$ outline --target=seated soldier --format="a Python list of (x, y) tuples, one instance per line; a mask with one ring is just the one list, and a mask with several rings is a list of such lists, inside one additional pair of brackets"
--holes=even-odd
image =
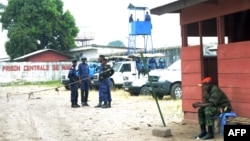
[[(197, 139), (202, 138), (203, 140), (212, 139), (214, 138), (214, 133), (213, 129), (214, 125), (214, 117), (220, 114), (220, 112), (228, 112), (232, 111), (230, 102), (226, 95), (220, 88), (213, 84), (212, 83), (212, 78), (210, 77), (205, 77), (202, 81), (202, 86), (204, 91), (203, 102), (196, 102), (191, 105), (195, 108), (199, 107), (198, 112), (198, 117), (201, 133), (194, 137)], [(206, 126), (208, 126), (208, 131), (207, 133)]]

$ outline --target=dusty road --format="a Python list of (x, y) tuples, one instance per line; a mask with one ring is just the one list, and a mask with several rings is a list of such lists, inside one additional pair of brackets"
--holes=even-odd
[[(0, 141), (189, 141), (194, 140), (193, 136), (199, 131), (197, 126), (193, 125), (182, 125), (181, 122), (182, 118), (181, 101), (166, 100), (166, 99), (159, 101), (166, 126), (165, 128), (171, 130), (172, 136), (167, 138), (157, 137), (152, 135), (152, 130), (158, 128), (163, 128), (163, 124), (155, 102), (151, 96), (131, 96), (122, 90), (112, 91), (112, 97), (113, 101), (112, 108), (105, 109), (99, 108), (94, 108), (98, 101), (98, 91), (91, 91), (89, 98), (89, 107), (71, 108), (70, 105), (70, 91), (66, 91), (64, 88), (60, 88), (58, 93), (53, 89), (36, 93), (34, 93), (28, 100), (28, 94), (23, 94), (41, 90), (48, 89), (48, 87), (28, 86), (19, 86), (17, 87), (1, 87), (0, 94), (0, 112)], [(223, 137), (217, 134), (215, 141), (222, 141)], [(9, 101), (7, 101), (7, 93), (10, 93)]]

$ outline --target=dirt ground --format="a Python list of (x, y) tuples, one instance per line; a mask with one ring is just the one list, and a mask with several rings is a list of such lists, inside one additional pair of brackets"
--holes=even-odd
[[(151, 96), (131, 96), (122, 90), (112, 91), (112, 100), (113, 98), (112, 108), (105, 109), (99, 108), (94, 108), (98, 101), (98, 92), (93, 90), (90, 91), (89, 100), (89, 107), (71, 108), (70, 99), (70, 92), (61, 87), (59, 88), (59, 92), (56, 92), (53, 87), (29, 86), (13, 86), (9, 87), (1, 87), (0, 94), (0, 141), (129, 141), (192, 141), (195, 134), (199, 132), (198, 125), (182, 125), (182, 119), (181, 100), (174, 100), (164, 99), (159, 102), (166, 126), (164, 128), (156, 103)], [(171, 130), (172, 136), (167, 138), (152, 136), (152, 130), (158, 128)], [(214, 141), (223, 141), (223, 136), (216, 134)], [(29, 99), (29, 93), (33, 92)]]

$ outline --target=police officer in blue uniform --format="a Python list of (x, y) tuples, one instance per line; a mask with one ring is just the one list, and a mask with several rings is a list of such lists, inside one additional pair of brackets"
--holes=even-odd
[(99, 75), (99, 92), (101, 101), (105, 102), (104, 103), (102, 106), (102, 108), (111, 108), (111, 100), (112, 102), (111, 93), (111, 81), (109, 77), (113, 75), (114, 74), (114, 70), (109, 66), (107, 64), (108, 61), (105, 57), (102, 61), (102, 68), (103, 66), (102, 70)]
[(87, 63), (87, 59), (86, 57), (82, 57), (82, 64), (81, 62), (78, 66), (79, 76), (80, 81), (81, 97), (81, 102), (82, 106), (89, 106), (87, 102), (88, 101), (88, 97), (90, 85), (91, 79), (90, 81), (89, 71), (89, 67)]
[(153, 70), (157, 68), (157, 64), (155, 58), (150, 58), (149, 63), (150, 70)]
[(138, 56), (135, 60), (136, 64), (136, 66), (138, 73), (138, 78), (140, 78), (140, 76), (143, 71), (143, 66), (142, 62)]
[(159, 61), (159, 69), (164, 69), (165, 67), (165, 62), (163, 58), (160, 58)]
[[(104, 67), (102, 63), (102, 62), (105, 57), (104, 55), (99, 55), (98, 61), (100, 62), (100, 66), (98, 70), (99, 74), (99, 79), (100, 77), (100, 73), (103, 69)], [(99, 103), (94, 107), (97, 108), (101, 108), (102, 106), (102, 99), (100, 89), (100, 83), (98, 84), (99, 86), (98, 85), (99, 89)]]
[(78, 78), (79, 78), (77, 74), (76, 68), (77, 62), (78, 61), (74, 60), (72, 62), (72, 66), (69, 71), (68, 76), (69, 80), (70, 78), (70, 83), (71, 97), (71, 101), (72, 105), (71, 106), (72, 108), (76, 108), (81, 107), (77, 104), (78, 98)]

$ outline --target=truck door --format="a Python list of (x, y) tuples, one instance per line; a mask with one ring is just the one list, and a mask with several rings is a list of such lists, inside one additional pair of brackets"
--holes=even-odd
[(128, 72), (128, 75), (130, 71), (131, 73), (131, 65), (129, 63), (121, 62), (117, 62), (113, 67), (113, 68), (115, 71), (115, 72), (111, 78), (113, 79), (114, 83), (114, 85), (123, 85), (124, 80), (123, 79), (124, 73), (127, 74)]
[(121, 76), (119, 79), (119, 83), (123, 84), (124, 80), (124, 78), (123, 80), (124, 76), (126, 76), (130, 77), (132, 72), (130, 71), (132, 71), (131, 68), (131, 63), (123, 63), (120, 70)]
[(127, 63), (123, 64), (123, 69), (121, 70), (123, 74), (124, 77), (125, 75), (128, 79), (129, 80), (133, 80), (137, 78), (138, 74), (137, 75), (136, 64), (133, 62), (129, 62), (131, 63)]

